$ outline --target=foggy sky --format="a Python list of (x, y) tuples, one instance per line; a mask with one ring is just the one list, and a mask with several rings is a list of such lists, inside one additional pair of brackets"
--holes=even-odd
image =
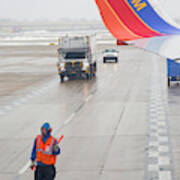
[(50, 19), (50, 20), (62, 18), (77, 18), (98, 19), (99, 17), (98, 11), (94, 0), (0, 0), (0, 18), (16, 18), (21, 19), (32, 18), (30, 19), (46, 18)]
[[(52, 20), (56, 20), (62, 18), (66, 18), (77, 19), (81, 18), (92, 19), (100, 19), (100, 18), (95, 2), (95, 0), (0, 0), (0, 18), (12, 18), (21, 20), (24, 19), (43, 19), (41, 18)], [(180, 17), (180, 13), (179, 9), (180, 5), (180, 0), (160, 0), (164, 9), (165, 9), (170, 16), (175, 17)]]

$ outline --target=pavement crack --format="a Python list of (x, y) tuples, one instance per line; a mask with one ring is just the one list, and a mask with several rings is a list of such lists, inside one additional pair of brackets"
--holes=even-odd
[(102, 163), (100, 166), (99, 175), (101, 176), (103, 173), (106, 162), (108, 158), (108, 154), (110, 153), (110, 148), (111, 150), (112, 145), (117, 133), (118, 128), (124, 114), (125, 110), (125, 106), (124, 105), (121, 111), (119, 119), (115, 127), (114, 132), (109, 141), (105, 152), (104, 151)]

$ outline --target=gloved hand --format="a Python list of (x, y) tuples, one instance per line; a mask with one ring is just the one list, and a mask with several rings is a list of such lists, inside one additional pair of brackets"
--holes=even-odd
[(31, 161), (31, 165), (30, 166), (31, 170), (34, 170), (36, 166), (35, 163), (35, 161)]
[(56, 143), (56, 145), (54, 145), (53, 150), (55, 153), (59, 151), (59, 147)]

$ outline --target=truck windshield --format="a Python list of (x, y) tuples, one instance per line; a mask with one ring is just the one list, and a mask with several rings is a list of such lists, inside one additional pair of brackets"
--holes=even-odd
[(86, 56), (87, 55), (83, 52), (69, 52), (65, 54), (65, 59), (84, 59)]

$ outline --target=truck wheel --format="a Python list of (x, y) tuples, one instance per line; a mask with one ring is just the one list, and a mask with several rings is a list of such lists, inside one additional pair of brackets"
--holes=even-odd
[(64, 75), (60, 75), (61, 83), (65, 82), (64, 81)]
[(94, 78), (96, 75), (96, 69), (97, 71), (96, 66), (94, 66), (93, 69), (93, 74), (92, 74)]
[(90, 76), (89, 74), (90, 78), (91, 80), (93, 77), (93, 73), (94, 75), (95, 68), (93, 64), (91, 64), (90, 67)]
[(93, 70), (90, 74), (90, 78), (91, 80), (94, 76), (94, 74)]
[(86, 79), (89, 80), (90, 78), (89, 74), (86, 74)]
[(170, 87), (170, 78), (168, 76), (168, 87)]
[(97, 69), (97, 63), (95, 61), (94, 66), (96, 72)]
[(96, 73), (97, 69), (97, 65), (95, 61), (94, 63), (94, 70)]

